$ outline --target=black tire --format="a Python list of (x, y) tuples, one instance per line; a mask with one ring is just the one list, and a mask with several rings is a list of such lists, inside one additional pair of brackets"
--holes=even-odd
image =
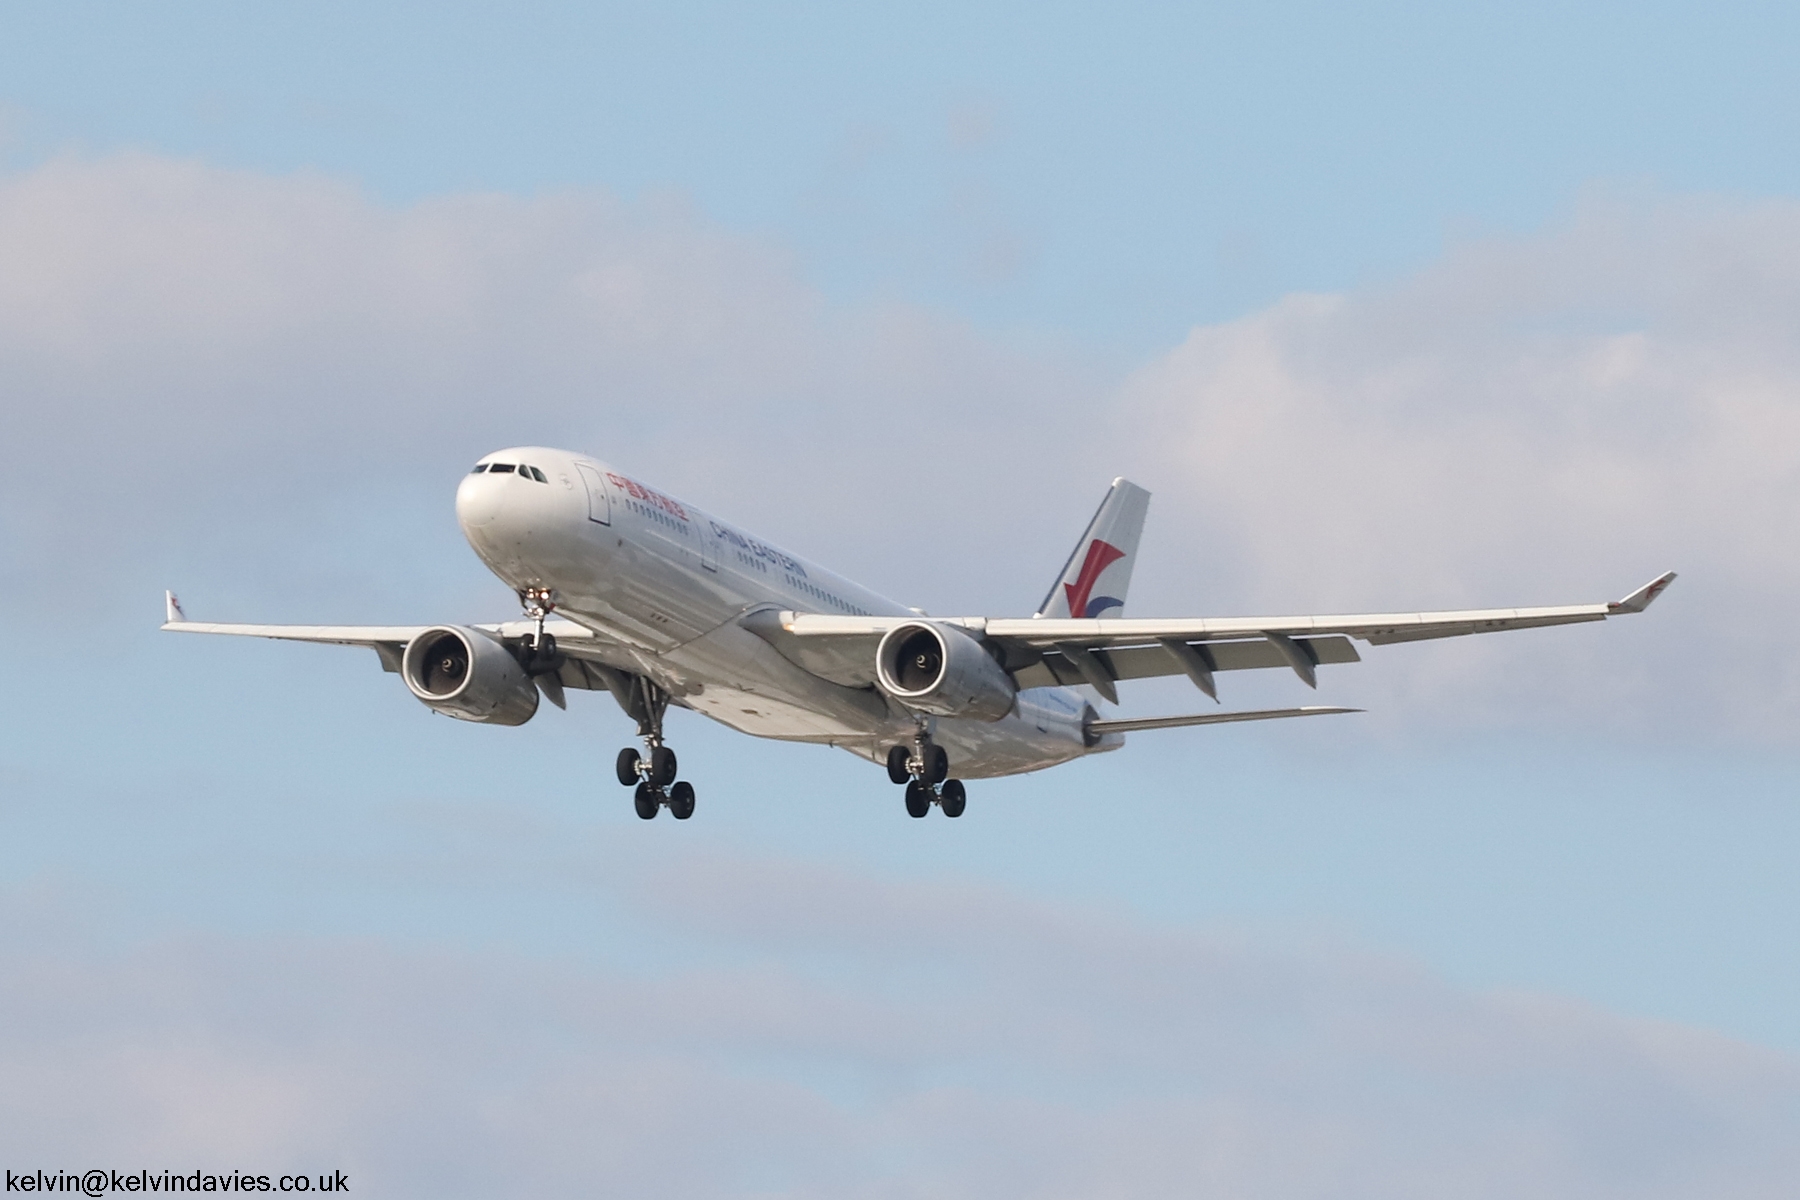
[(902, 745), (892, 747), (888, 753), (886, 763), (887, 772), (891, 782), (897, 785), (902, 785), (910, 782), (911, 776), (908, 766), (910, 751), (908, 747)]
[(667, 746), (657, 746), (652, 751), (650, 759), (651, 766), (649, 776), (650, 782), (660, 788), (666, 788), (675, 782), (678, 768), (675, 753)]
[(961, 781), (952, 779), (945, 782), (941, 788), (939, 797), (941, 809), (946, 817), (955, 818), (962, 816), (966, 806), (966, 789)]
[(925, 782), (934, 786), (943, 783), (948, 776), (949, 766), (947, 754), (941, 747), (933, 745), (926, 748), (926, 769)]
[(637, 814), (641, 819), (648, 820), (655, 818), (661, 806), (662, 797), (658, 791), (646, 783), (639, 783), (634, 798), (634, 803)]
[(679, 820), (686, 820), (692, 817), (695, 807), (695, 792), (693, 786), (684, 780), (674, 784), (669, 793), (669, 807), (672, 815)]
[(633, 786), (641, 782), (638, 770), (641, 755), (633, 748), (627, 747), (619, 752), (616, 762), (616, 774), (621, 786)]
[(905, 796), (906, 810), (912, 818), (924, 818), (929, 812), (934, 795), (931, 788), (922, 782), (914, 780), (907, 785)]

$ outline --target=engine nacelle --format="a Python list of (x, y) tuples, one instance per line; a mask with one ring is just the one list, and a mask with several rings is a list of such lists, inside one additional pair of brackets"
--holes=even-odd
[(433, 710), (458, 719), (485, 724), (522, 725), (535, 714), (539, 701), (538, 690), (528, 673), (500, 641), (473, 628), (446, 626), (426, 630), (407, 643), (402, 659), (402, 677), (413, 694)]
[(953, 626), (918, 621), (895, 627), (884, 636), (877, 651), (877, 679), (884, 690), (909, 708), (943, 716), (967, 717), (991, 721), (1004, 717), (1013, 707), (1018, 688), (1008, 674), (973, 636)]

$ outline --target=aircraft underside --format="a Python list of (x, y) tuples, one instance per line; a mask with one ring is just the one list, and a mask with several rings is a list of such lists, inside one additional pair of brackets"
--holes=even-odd
[[(751, 736), (836, 747), (885, 767), (905, 761), (905, 770), (889, 769), (892, 781), (908, 785), (920, 778), (934, 792), (925, 802), (960, 816), (961, 805), (941, 801), (953, 768), (958, 779), (994, 778), (1042, 770), (1090, 753), (1114, 750), (1123, 744), (1122, 736), (1090, 737), (1083, 729), (1083, 718), (1093, 711), (1067, 688), (1022, 689), (1008, 714), (990, 721), (919, 714), (894, 704), (874, 687), (850, 688), (824, 680), (797, 667), (734, 620), (663, 654), (631, 654), (629, 673), (646, 682), (652, 703), (627, 705), (649, 746), (634, 758), (621, 753), (620, 781), (672, 788), (652, 766), (656, 746), (667, 745), (662, 721), (667, 705), (684, 707)], [(564, 611), (589, 628), (600, 621)]]

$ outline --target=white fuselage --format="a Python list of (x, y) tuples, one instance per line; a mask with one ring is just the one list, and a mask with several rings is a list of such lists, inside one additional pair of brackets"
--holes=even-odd
[[(919, 719), (875, 687), (846, 687), (801, 668), (739, 622), (762, 609), (843, 615), (914, 616), (915, 612), (583, 455), (531, 446), (488, 454), (482, 463), (535, 467), (545, 481), (528, 472), (470, 474), (458, 486), (457, 515), (469, 543), (491, 570), (515, 590), (552, 588), (557, 613), (619, 646), (618, 668), (646, 675), (679, 703), (750, 735), (834, 745), (881, 763), (892, 745), (911, 743)], [(975, 779), (1031, 771), (1122, 744), (1116, 733), (1090, 746), (1083, 729), (1090, 702), (1071, 687), (1022, 690), (1012, 711), (997, 721), (929, 717), (931, 738), (948, 752), (953, 776)]]

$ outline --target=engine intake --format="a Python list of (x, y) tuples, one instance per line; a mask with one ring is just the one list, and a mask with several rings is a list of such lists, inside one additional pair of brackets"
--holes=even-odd
[(877, 678), (883, 690), (910, 708), (942, 716), (967, 717), (991, 721), (1004, 717), (1013, 707), (1018, 688), (1010, 677), (976, 638), (952, 626), (921, 622), (898, 626), (885, 634), (877, 650)]
[(480, 631), (465, 627), (446, 626), (428, 629), (407, 643), (402, 659), (402, 677), (413, 694), (434, 711), (462, 720), (483, 724), (522, 725), (535, 714), (539, 700), (538, 690), (529, 675), (502, 642)]

